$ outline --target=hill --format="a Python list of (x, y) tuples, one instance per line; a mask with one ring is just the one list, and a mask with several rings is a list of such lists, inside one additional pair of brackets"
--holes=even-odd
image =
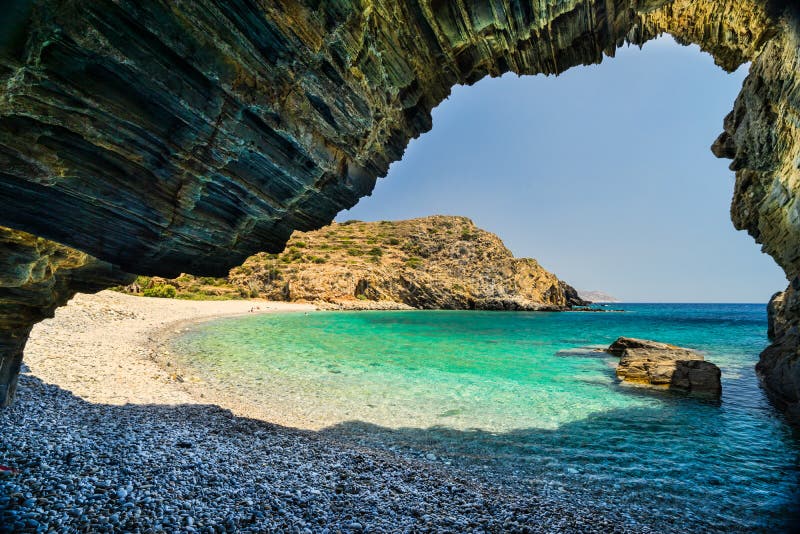
[(574, 289), (540, 266), (536, 259), (515, 258), (496, 235), (476, 227), (472, 221), (464, 217), (448, 216), (432, 216), (413, 220), (369, 222), (353, 221), (332, 224), (314, 232), (295, 232), (282, 254), (261, 253), (248, 258), (242, 265), (231, 270), (227, 278), (199, 278), (187, 275), (171, 280), (140, 278), (137, 284), (147, 295), (186, 298), (235, 298), (258, 297), (270, 300), (312, 302), (328, 308), (370, 309), (411, 307), (425, 309), (548, 310), (558, 310), (585, 304)]

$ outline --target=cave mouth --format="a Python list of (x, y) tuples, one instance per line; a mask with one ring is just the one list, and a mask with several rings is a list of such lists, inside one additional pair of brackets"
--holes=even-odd
[(786, 404), (800, 406), (800, 366), (795, 366), (800, 318), (800, 220), (797, 111), (800, 107), (796, 78), (800, 44), (796, 2), (764, 0), (657, 0), (510, 2), (377, 1), (363, 9), (355, 3), (279, 2), (270, 5), (203, 0), (168, 9), (159, 2), (73, 2), (13, 0), (15, 31), (0, 33), (0, 226), (16, 229), (3, 235), (0, 381), (6, 384), (16, 374), (29, 328), (78, 291), (93, 291), (125, 278), (124, 271), (172, 276), (184, 272), (219, 276), (257, 250), (280, 251), (293, 231), (319, 228), (361, 199), (402, 155), (409, 141), (432, 128), (430, 111), (449, 95), (452, 87), (511, 72), (522, 75), (557, 74), (613, 56), (623, 43), (643, 44), (667, 32), (683, 44), (696, 43), (729, 72), (749, 61), (752, 66), (713, 150), (717, 156), (731, 159), (736, 178), (731, 214), (735, 227), (747, 231), (794, 282), (772, 308), (776, 355), (760, 371)]
[(379, 180), (372, 194), (338, 215), (336, 220), (401, 220), (437, 214), (465, 215), (480, 227), (498, 234), (518, 257), (533, 257), (574, 287), (602, 289), (626, 302), (765, 302), (784, 283), (784, 275), (771, 259), (753, 249), (751, 238), (732, 229), (729, 219), (733, 172), (707, 148), (719, 136), (719, 127), (741, 88), (750, 66), (745, 63), (732, 73), (719, 68), (697, 45), (682, 46), (667, 34), (640, 47), (625, 46), (601, 64), (572, 69), (557, 77), (505, 75), (485, 78), (471, 86), (455, 86), (450, 96), (432, 111), (433, 129), (411, 142), (402, 159), (391, 166), (387, 177)]

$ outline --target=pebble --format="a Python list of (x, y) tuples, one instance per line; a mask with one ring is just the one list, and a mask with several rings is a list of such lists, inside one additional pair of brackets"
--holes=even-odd
[[(0, 531), (107, 532), (414, 532), (419, 531), (442, 532), (660, 532), (642, 521), (642, 514), (623, 515), (622, 511), (601, 507), (579, 495), (557, 491), (531, 492), (530, 488), (492, 479), (488, 475), (437, 462), (435, 453), (392, 451), (356, 443), (332, 434), (296, 430), (236, 416), (212, 405), (118, 405), (88, 402), (30, 375), (21, 375), (17, 402), (0, 413), (0, 463), (20, 470), (16, 475), (0, 477)], [(193, 443), (191, 448), (174, 447), (175, 443)], [(710, 526), (702, 531), (723, 530)]]

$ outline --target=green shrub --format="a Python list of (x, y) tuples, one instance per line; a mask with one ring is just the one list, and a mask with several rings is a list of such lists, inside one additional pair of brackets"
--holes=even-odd
[(411, 257), (406, 260), (405, 261), (405, 265), (408, 267), (416, 269), (422, 266), (423, 262), (422, 258), (416, 257)]
[(362, 221), (352, 219), (354, 220), (348, 220), (341, 223), (342, 226), (348, 226), (354, 224), (356, 224), (362, 222)]
[(389, 238), (386, 242), (386, 244), (390, 245), (395, 246), (399, 245), (401, 241), (397, 238), (393, 237), (391, 238)]
[(325, 258), (317, 256), (312, 256), (310, 259), (310, 261), (316, 264), (321, 264), (326, 263), (327, 260)]
[(348, 248), (347, 251), (348, 255), (353, 256), (360, 256), (364, 254), (364, 251), (358, 248)]
[(168, 298), (175, 298), (177, 293), (176, 289), (174, 286), (166, 284), (160, 284), (143, 290), (143, 295), (147, 297)]
[(302, 241), (297, 241), (293, 243), (292, 246), (299, 248), (306, 248), (308, 244)]
[(368, 254), (372, 256), (379, 257), (383, 255), (383, 250), (379, 247), (374, 247), (368, 251)]

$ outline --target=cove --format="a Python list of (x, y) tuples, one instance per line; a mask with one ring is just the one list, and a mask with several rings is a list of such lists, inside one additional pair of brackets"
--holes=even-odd
[[(766, 344), (766, 312), (761, 304), (625, 304), (623, 313), (531, 313), (427, 311), (288, 314), (224, 319), (196, 325), (171, 344), (183, 365), (209, 388), (236, 395), (268, 412), (284, 412), (296, 425), (447, 462), (514, 485), (563, 494), (565, 499), (589, 497), (600, 507), (623, 507), (638, 520), (657, 529), (753, 530), (788, 529), (797, 518), (799, 441), (782, 417), (773, 411), (759, 386), (752, 367)], [(699, 349), (723, 370), (722, 401), (712, 401), (618, 386), (613, 370), (614, 358), (593, 349), (607, 345), (619, 335), (653, 338)]]

